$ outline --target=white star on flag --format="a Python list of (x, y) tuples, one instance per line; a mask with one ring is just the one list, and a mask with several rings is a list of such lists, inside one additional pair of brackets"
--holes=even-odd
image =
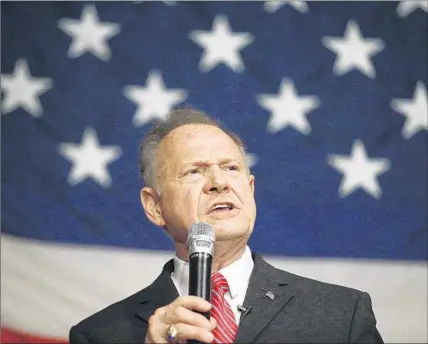
[(60, 144), (59, 149), (59, 153), (65, 158), (70, 161), (73, 165), (67, 179), (70, 185), (75, 185), (83, 181), (87, 178), (91, 178), (96, 182), (105, 188), (109, 187), (112, 182), (111, 177), (106, 166), (121, 156), (123, 150), (118, 146), (100, 146), (96, 131), (91, 128), (86, 128), (83, 135), (81, 144), (65, 143)]
[(328, 164), (330, 165), (343, 174), (343, 178), (339, 190), (340, 197), (346, 197), (357, 189), (361, 188), (376, 199), (380, 198), (382, 194), (382, 191), (377, 180), (377, 176), (387, 171), (390, 167), (390, 163), (388, 159), (368, 158), (363, 142), (357, 138), (354, 142), (350, 157), (332, 154), (328, 158)]
[(427, 106), (428, 108), (427, 92), (426, 88), (420, 80), (416, 86), (412, 100), (406, 99), (393, 99), (391, 103), (391, 107), (396, 111), (407, 117), (402, 131), (402, 134), (405, 139), (409, 139), (418, 132), (422, 130), (428, 130), (428, 113)]
[(257, 155), (252, 153), (246, 153), (245, 159), (248, 167), (250, 169), (255, 166), (258, 162), (258, 160), (259, 160)]
[(382, 40), (377, 38), (363, 38), (358, 25), (355, 21), (349, 19), (343, 38), (326, 36), (322, 38), (323, 45), (332, 51), (337, 54), (333, 69), (334, 75), (342, 75), (356, 68), (362, 73), (371, 78), (375, 78), (376, 72), (370, 58), (379, 52), (384, 48), (384, 44)]
[(320, 104), (319, 98), (315, 96), (299, 96), (297, 93), (292, 80), (284, 78), (281, 83), (279, 91), (277, 95), (263, 94), (257, 96), (257, 101), (262, 107), (271, 112), (271, 115), (266, 129), (272, 134), (277, 132), (290, 125), (303, 134), (308, 135), (311, 131), (311, 127), (307, 119), (306, 115)]
[(199, 65), (199, 69), (203, 72), (208, 72), (218, 64), (223, 63), (235, 72), (240, 72), (244, 70), (244, 66), (239, 51), (245, 47), (253, 41), (253, 36), (249, 33), (234, 33), (231, 31), (229, 23), (227, 19), (224, 15), (217, 15), (214, 19), (212, 27), (212, 31), (193, 30), (189, 35), (190, 39), (201, 46), (204, 50)]
[(138, 106), (138, 108), (133, 118), (133, 124), (136, 126), (141, 126), (153, 119), (157, 119), (164, 120), (173, 107), (187, 98), (187, 91), (180, 89), (168, 89), (166, 88), (162, 77), (159, 71), (155, 70), (150, 72), (146, 83), (146, 87), (136, 86), (126, 86), (124, 89), (124, 95)]
[(84, 5), (80, 20), (65, 18), (60, 19), (58, 23), (58, 27), (67, 34), (72, 37), (72, 42), (68, 51), (68, 56), (71, 58), (76, 58), (81, 56), (87, 52), (89, 52), (100, 59), (106, 61), (110, 59), (112, 54), (108, 44), (107, 40), (116, 35), (120, 32), (120, 24), (109, 22), (100, 22), (98, 16), (95, 5)]
[(276, 11), (284, 5), (288, 4), (289, 5), (301, 13), (307, 13), (308, 11), (308, 6), (306, 1), (290, 0), (269, 0), (264, 2), (264, 10), (269, 13), (272, 13)]
[(34, 77), (31, 76), (27, 62), (25, 59), (19, 59), (16, 63), (12, 74), (1, 74), (1, 90), (5, 93), (2, 104), (2, 113), (5, 114), (9, 113), (18, 108), (21, 107), (34, 117), (40, 117), (43, 111), (41, 104), (38, 97), (51, 88), (52, 88), (53, 82), (51, 78)]
[(428, 1), (426, 0), (419, 1), (415, 1), (403, 0), (405, 1), (400, 1), (400, 2), (397, 7), (397, 14), (401, 17), (406, 17), (411, 13), (417, 9), (421, 9), (426, 12), (428, 13)]

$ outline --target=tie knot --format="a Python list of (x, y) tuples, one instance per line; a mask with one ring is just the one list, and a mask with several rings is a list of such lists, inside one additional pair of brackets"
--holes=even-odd
[(213, 274), (212, 275), (212, 289), (218, 291), (222, 291), (222, 294), (224, 294), (228, 292), (229, 291), (229, 287), (228, 283), (226, 279), (221, 273), (217, 272)]

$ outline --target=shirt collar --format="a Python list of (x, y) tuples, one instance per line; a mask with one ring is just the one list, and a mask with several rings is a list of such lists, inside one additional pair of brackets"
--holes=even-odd
[[(247, 245), (241, 258), (219, 271), (226, 279), (228, 283), (230, 296), (234, 298), (241, 293), (245, 294), (254, 264), (251, 254), (251, 251)], [(171, 275), (175, 285), (180, 295), (188, 295), (189, 267), (188, 263), (175, 256), (173, 259), (174, 263), (174, 270)]]
[(174, 270), (171, 274), (171, 276), (176, 287), (179, 293), (179, 295), (188, 295), (189, 281), (189, 266), (188, 262), (186, 262), (180, 259), (176, 256), (175, 255), (173, 259), (174, 263)]
[(248, 283), (253, 269), (254, 263), (251, 255), (251, 251), (247, 245), (241, 258), (224, 268), (219, 271), (226, 279), (229, 285), (229, 292), (231, 297), (234, 298), (239, 294), (243, 293), (245, 294), (247, 289)]

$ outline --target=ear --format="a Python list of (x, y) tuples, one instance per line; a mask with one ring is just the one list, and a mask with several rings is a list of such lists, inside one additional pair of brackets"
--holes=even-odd
[(254, 175), (250, 175), (249, 178), (249, 183), (253, 194), (254, 196), (255, 186), (255, 177)]
[(147, 218), (155, 225), (159, 227), (165, 227), (165, 223), (162, 216), (162, 212), (160, 207), (160, 203), (158, 197), (153, 189), (148, 187), (142, 187), (140, 194), (141, 202), (146, 214)]

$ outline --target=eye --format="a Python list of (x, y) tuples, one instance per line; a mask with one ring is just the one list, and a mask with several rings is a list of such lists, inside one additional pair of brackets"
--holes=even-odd
[(239, 166), (238, 165), (230, 164), (231, 165), (227, 165), (224, 167), (226, 170), (233, 171), (237, 171), (239, 170)]
[(194, 175), (200, 173), (200, 169), (194, 168), (189, 170), (184, 174), (187, 175)]

